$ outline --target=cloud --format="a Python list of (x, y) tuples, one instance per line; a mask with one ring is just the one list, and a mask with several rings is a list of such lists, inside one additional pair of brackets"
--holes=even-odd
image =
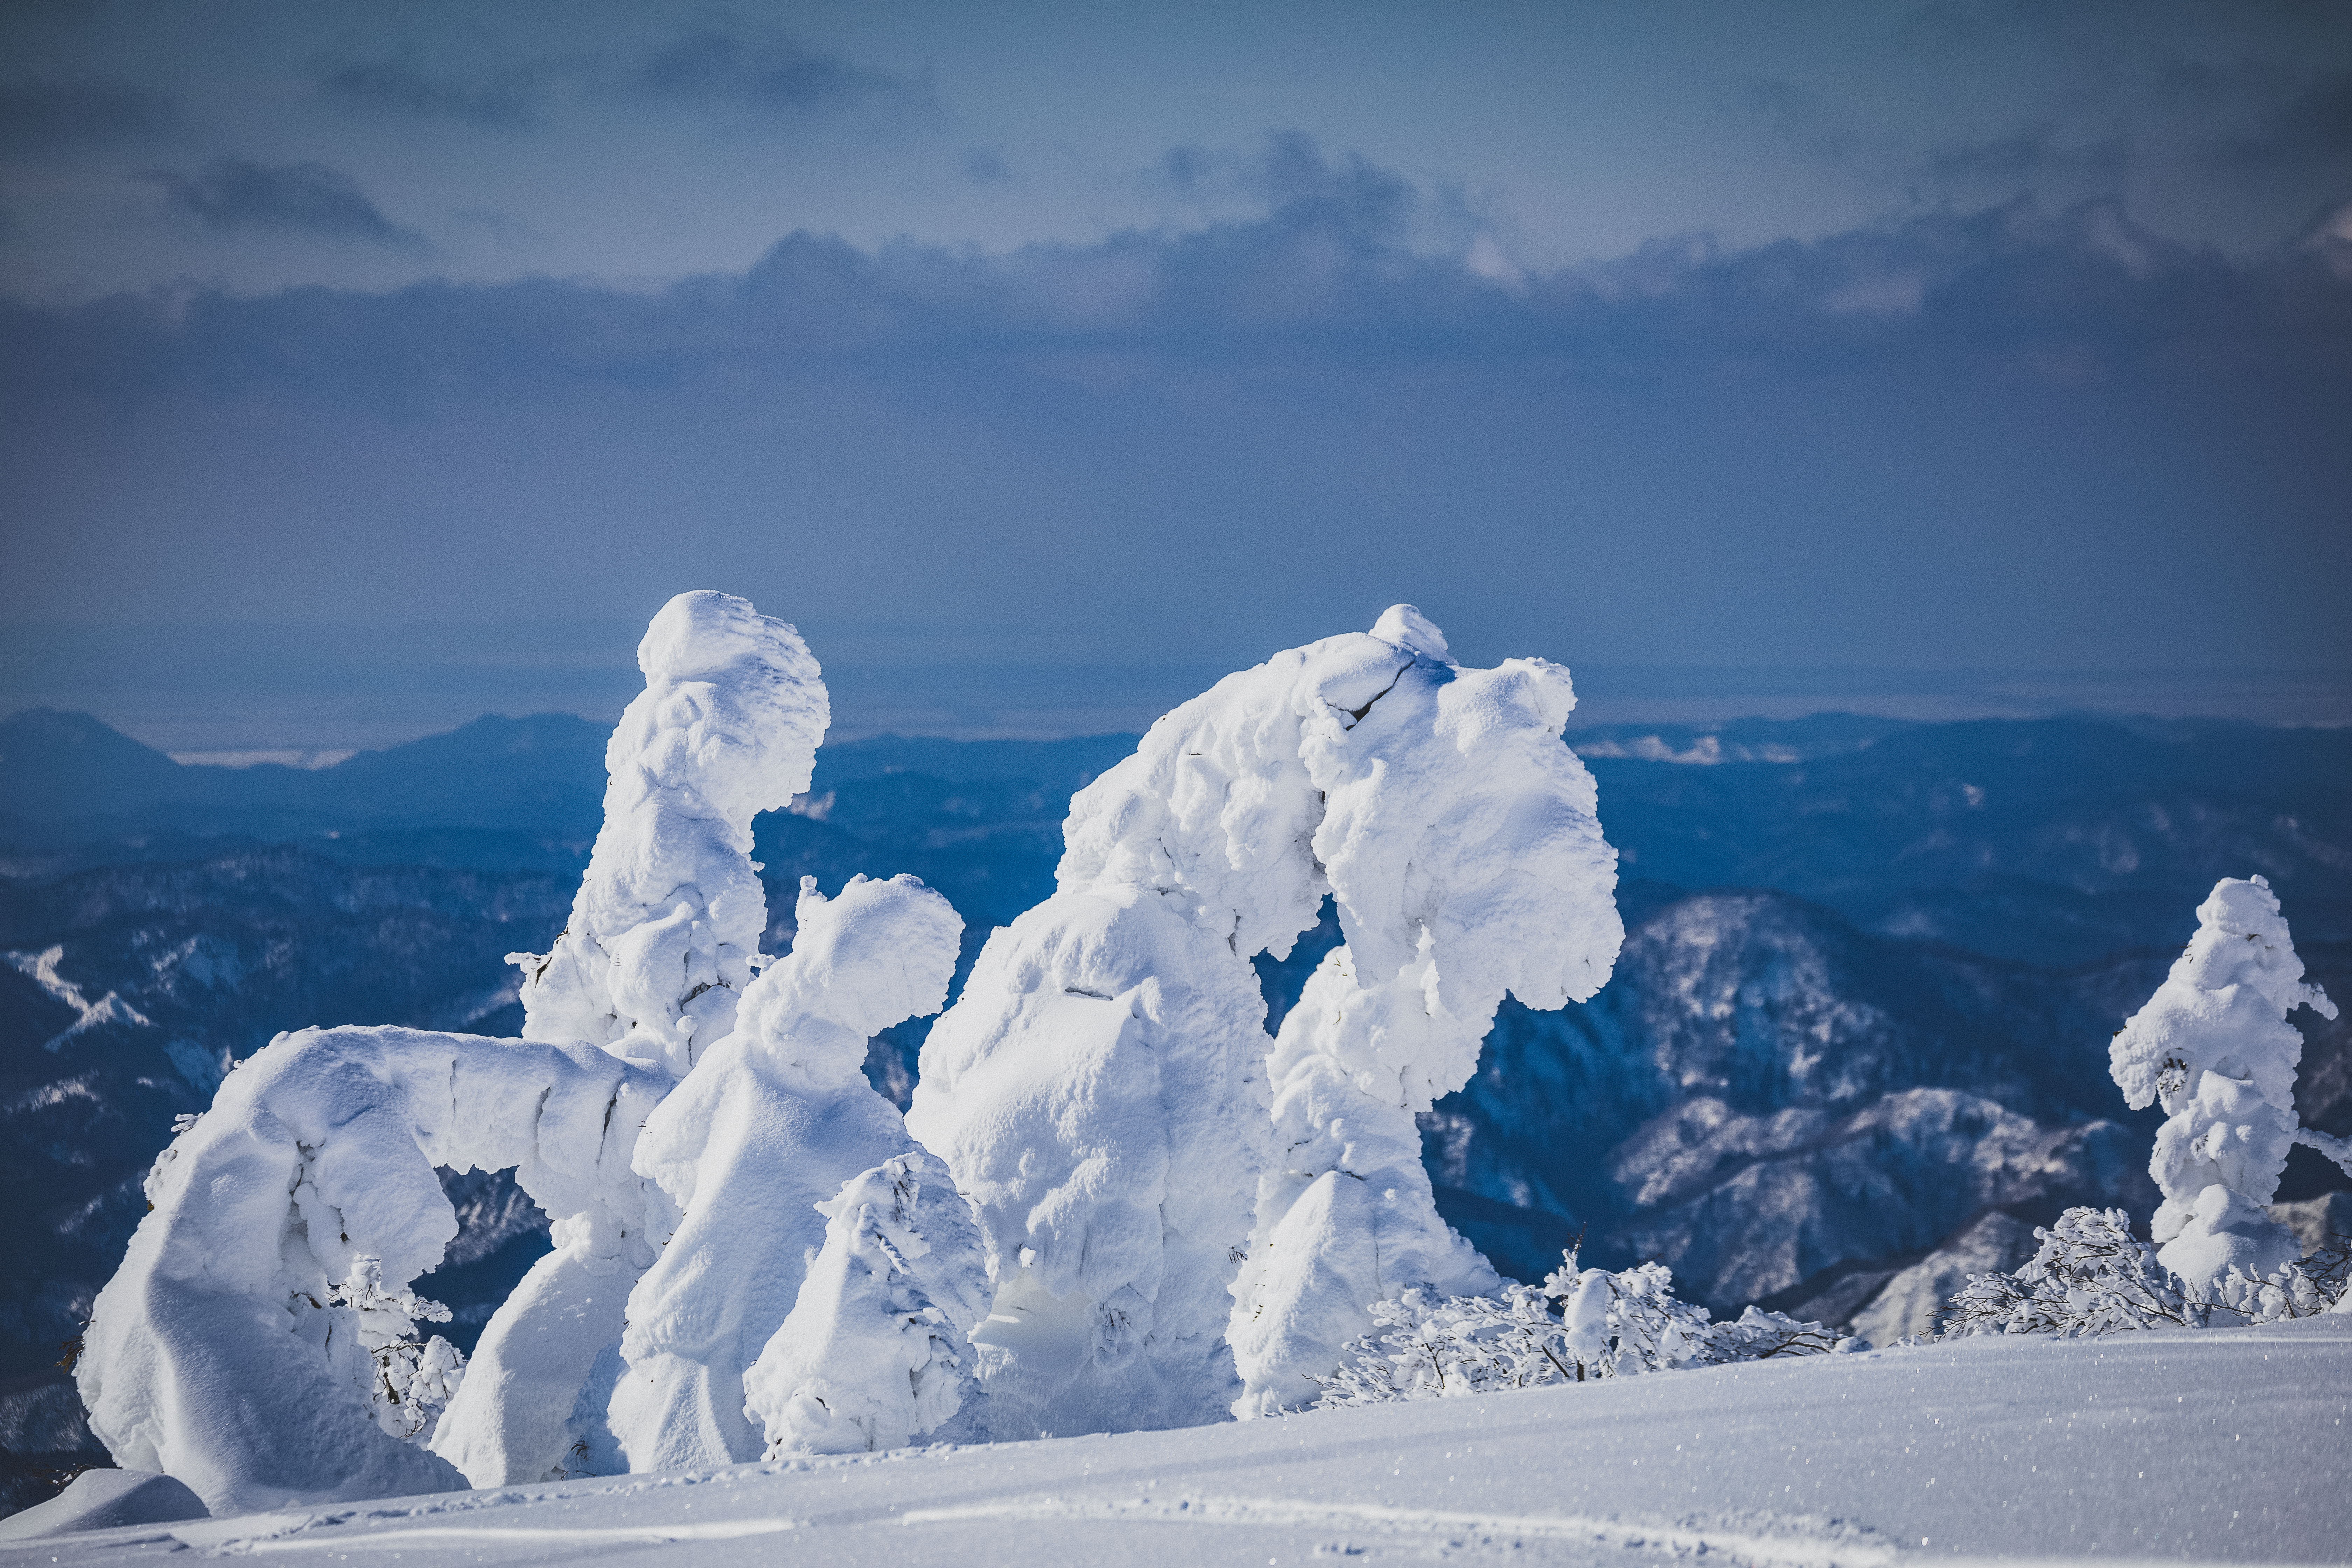
[(321, 66), (317, 78), (320, 96), (346, 106), (428, 119), (444, 119), (492, 127), (522, 128), (536, 124), (547, 92), (543, 73), (529, 67), (512, 66), (467, 76), (429, 73), (412, 52), (369, 60), (352, 60)]
[(44, 151), (75, 144), (153, 136), (173, 130), (181, 121), (181, 110), (172, 97), (112, 77), (48, 75), (22, 78), (0, 83), (0, 148), (10, 152)]
[(1656, 662), (2323, 663), (2340, 658), (2352, 559), (2339, 520), (2352, 472), (2352, 273), (2331, 223), (2303, 245), (2238, 259), (2147, 235), (2112, 204), (1927, 212), (1815, 239), (1735, 248), (1696, 235), (1598, 266), (1498, 268), (1492, 247), (1417, 248), (1422, 196), (1390, 171), (1287, 144), (1235, 164), (1265, 195), (1241, 216), (1010, 251), (789, 235), (750, 268), (638, 291), (573, 279), (241, 296), (203, 289), (63, 306), (0, 300), (0, 449), (30, 514), (66, 515), (39, 591), (179, 606), (285, 600), (311, 614), (493, 615), (518, 580), (547, 602), (606, 614), (711, 565), (845, 619), (1087, 621), (1106, 658), (1139, 646), (1272, 646), (1279, 626), (1348, 626), (1408, 596), (1565, 658), (1595, 647)]
[(1423, 204), (1420, 193), (1402, 175), (1351, 153), (1334, 160), (1327, 157), (1312, 136), (1295, 131), (1268, 133), (1262, 147), (1251, 153), (1184, 145), (1170, 149), (1143, 174), (1145, 186), (1203, 210), (1241, 202), (1271, 210), (1276, 222), (1288, 225), (1311, 224), (1336, 232), (1395, 237)]
[(1830, 164), (1850, 161), (1864, 142), (1853, 131), (1834, 124), (1817, 92), (1784, 79), (1765, 79), (1738, 83), (1726, 106), (1737, 115), (1761, 125), (1773, 137), (1807, 156)]
[[(196, 369), (365, 404), (531, 398), (581, 386), (671, 387), (825, 374), (899, 375), (909, 366), (950, 362), (1016, 380), (1095, 377), (1134, 384), (1185, 365), (1187, 374), (1358, 363), (1520, 366), (1602, 385), (1856, 374), (1986, 374), (2030, 381), (2203, 374), (2345, 382), (2352, 363), (2352, 290), (2308, 245), (2233, 264), (2137, 229), (2112, 203), (2053, 213), (2023, 199), (1970, 213), (1937, 212), (1823, 238), (1726, 251), (1703, 236), (1651, 245), (1621, 260), (1544, 273), (1497, 269), (1492, 243), (1449, 256), (1415, 253), (1399, 241), (1415, 196), (1393, 174), (1286, 141), (1257, 163), (1268, 205), (1258, 216), (1183, 231), (1131, 231), (1092, 245), (1037, 245), (1003, 256), (903, 242), (871, 251), (808, 233), (788, 237), (743, 274), (697, 279), (651, 295), (553, 279), (474, 288), (429, 283), (385, 295), (316, 290), (248, 300), (203, 293), (170, 310), (126, 296), (75, 310), (15, 310), (15, 386), (29, 395), (42, 375), (119, 377), (112, 393), (173, 384)], [(377, 241), (402, 235), (344, 179), (310, 164), (281, 171), (225, 162), (166, 186), (175, 204), (217, 226), (270, 222)], [(109, 345), (84, 354), (40, 350), (85, 331)], [(280, 352), (309, 334), (337, 353)]]
[(1927, 173), (1943, 181), (1980, 181), (2008, 191), (2033, 191), (2046, 188), (2051, 182), (2086, 183), (2111, 190), (2118, 185), (2134, 163), (2131, 141), (2118, 134), (2085, 143), (2073, 142), (2055, 122), (2042, 121), (1996, 138), (1944, 147), (1930, 153), (1926, 161)]
[(973, 148), (967, 153), (963, 165), (966, 177), (976, 184), (988, 184), (1003, 183), (1010, 177), (1010, 169), (1003, 156), (995, 151), (984, 148)]
[(250, 227), (297, 231), (413, 249), (424, 247), (422, 237), (390, 221), (348, 175), (316, 163), (267, 165), (234, 157), (218, 157), (192, 177), (171, 170), (154, 170), (139, 176), (162, 187), (167, 205), (221, 231)]
[(656, 100), (740, 105), (776, 116), (806, 119), (858, 110), (878, 111), (893, 117), (927, 117), (935, 111), (929, 80), (904, 78), (814, 50), (785, 36), (765, 33), (751, 36), (730, 26), (709, 25), (689, 28), (642, 60), (631, 74), (628, 84), (637, 94)]
[(2260, 116), (2251, 126), (2224, 140), (2220, 150), (2224, 160), (2231, 164), (2267, 168), (2322, 167), (2352, 172), (2352, 69), (2317, 76)]

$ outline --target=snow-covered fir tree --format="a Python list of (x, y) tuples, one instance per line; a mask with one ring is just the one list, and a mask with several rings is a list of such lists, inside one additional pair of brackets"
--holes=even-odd
[(2200, 1292), (2214, 1287), (2232, 1269), (2265, 1279), (2296, 1259), (2301, 1250), (2291, 1233), (2266, 1212), (2300, 1127), (2293, 1099), (2303, 1040), (2286, 1015), (2305, 1005), (2333, 1019), (2336, 1009), (2318, 986), (2308, 984), (2274, 893), (2260, 876), (2246, 880), (2224, 879), (2198, 910), (2199, 929), (2158, 990), (2116, 1035), (2110, 1046), (2111, 1072), (2133, 1109), (2158, 1102), (2168, 1117), (2158, 1136), (2149, 1169), (2165, 1198), (2150, 1224), (2162, 1263)]

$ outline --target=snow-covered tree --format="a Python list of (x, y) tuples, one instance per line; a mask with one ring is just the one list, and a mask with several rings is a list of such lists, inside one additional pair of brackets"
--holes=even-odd
[(626, 709), (608, 744), (604, 821), (566, 929), (548, 954), (509, 954), (523, 971), (524, 1038), (593, 1043), (640, 1065), (684, 1075), (699, 1052), (730, 1033), (765, 925), (765, 896), (751, 858), (752, 817), (806, 791), (830, 713), (818, 666), (795, 629), (735, 596), (707, 590), (677, 595), (656, 615), (636, 653), (647, 687)]
[(823, 1249), (810, 1266), (794, 1306), (744, 1379), (748, 1414), (763, 1426), (770, 1454), (859, 1452), (897, 1447), (940, 1431), (961, 1415), (959, 1429), (970, 1429), (976, 1391), (970, 1334), (987, 1314), (991, 1299), (982, 1246), (969, 1207), (936, 1159), (911, 1150), (849, 1180), (835, 1197), (817, 1206), (827, 1221)]
[[(1420, 1284), (1448, 1293), (1493, 1288), (1493, 1271), (1436, 1216), (1412, 1113), (1465, 1080), (1505, 989), (1540, 1007), (1591, 994), (1606, 978), (1622, 936), (1612, 900), (1614, 855), (1600, 838), (1591, 779), (1558, 739), (1573, 698), (1564, 672), (1534, 659), (1464, 671), (1425, 618), (1400, 605), (1373, 628), (1282, 653), (1168, 713), (1129, 757), (1073, 799), (1055, 896), (991, 938), (961, 999), (930, 1033), (908, 1125), (978, 1206), (995, 1300), (980, 1339), (995, 1420), (1062, 1432), (1197, 1423), (1314, 1394), (1302, 1373), (1329, 1367), (1372, 1303)], [(1264, 1002), (1250, 959), (1286, 952), (1333, 893), (1350, 945), (1318, 974), (1269, 1082)]]
[[(625, 712), (607, 748), (606, 816), (566, 928), (547, 955), (509, 954), (521, 967), (526, 1039), (585, 1041), (672, 1081), (734, 1027), (738, 1001), (749, 985), (766, 918), (764, 893), (751, 858), (752, 816), (806, 790), (830, 709), (818, 668), (794, 628), (733, 595), (703, 590), (676, 595), (655, 616), (637, 651), (647, 686)], [(646, 1189), (649, 1225), (617, 1250), (557, 1226), (556, 1250), (535, 1265), (487, 1326), (437, 1445), (478, 1485), (506, 1484), (621, 1465), (605, 1417), (630, 1293), (675, 1222), (660, 1189)]]
[[(285, 1035), (226, 1079), (210, 1111), (182, 1130), (150, 1179), (152, 1209), (99, 1302), (78, 1373), (95, 1429), (122, 1464), (177, 1475), (216, 1510), (540, 1479), (596, 1468), (756, 1457), (762, 1445), (743, 1417), (740, 1374), (791, 1307), (803, 1259), (824, 1238), (813, 1205), (908, 1144), (902, 1123), (857, 1070), (874, 1031), (944, 1001), (961, 924), (945, 901), (910, 880), (854, 884), (831, 903), (805, 885), (794, 953), (753, 982), (765, 904), (749, 853), (751, 816), (805, 789), (827, 708), (817, 668), (792, 628), (723, 594), (677, 596), (657, 615), (638, 652), (648, 680), (608, 748), (607, 818), (568, 928), (547, 956), (520, 955), (528, 1022), (524, 1042), (383, 1028)], [(408, 1285), (437, 1264), (457, 1226), (436, 1168), (515, 1170), (520, 1185), (551, 1216), (554, 1244), (489, 1321), (470, 1364), (415, 1326), (440, 1312)], [(674, 1259), (624, 1312), (667, 1241)], [(682, 1073), (691, 1088), (665, 1116)]]
[(179, 1132), (147, 1180), (150, 1205), (121, 1268), (99, 1296), (76, 1373), (95, 1431), (121, 1465), (173, 1474), (218, 1511), (463, 1487), (468, 1479), (540, 1479), (561, 1460), (585, 1365), (551, 1334), (506, 1355), (478, 1353), (459, 1384), (457, 1353), (436, 1338), (418, 1342), (415, 1322), (445, 1315), (405, 1285), (439, 1262), (458, 1225), (434, 1169), (515, 1169), (519, 1184), (556, 1222), (555, 1268), (622, 1292), (646, 1258), (645, 1184), (628, 1167), (638, 1129), (670, 1082), (587, 1045), (507, 1041), (394, 1028), (344, 1028), (283, 1035), (226, 1076), (210, 1110)]
[(2263, 877), (2222, 879), (2198, 910), (2200, 927), (2161, 986), (2110, 1044), (2111, 1072), (2134, 1110), (2158, 1101), (2169, 1117), (2158, 1132), (2150, 1169), (2165, 1198), (2150, 1224), (2162, 1264), (2203, 1296), (2234, 1268), (2252, 1279), (2267, 1279), (2297, 1259), (2301, 1250), (2291, 1233), (2266, 1212), (2300, 1127), (2293, 1099), (2303, 1041), (2286, 1015), (2305, 1005), (2333, 1019), (2336, 1008), (2317, 986), (2307, 984), (2277, 900)]
[[(830, 901), (803, 878), (792, 952), (752, 980), (742, 998), (734, 1033), (714, 1046), (648, 1120), (635, 1149), (635, 1164), (667, 1198), (662, 1252), (630, 1293), (620, 1375), (609, 1405), (615, 1455), (636, 1471), (720, 1465), (759, 1458), (768, 1443), (745, 1409), (744, 1375), (793, 1310), (810, 1258), (828, 1240), (824, 1208), (849, 1181), (909, 1149), (901, 1114), (868, 1085), (862, 1069), (870, 1038), (886, 1026), (943, 1005), (955, 966), (962, 921), (943, 898), (909, 876), (877, 882), (859, 876)], [(597, 1453), (599, 1469), (619, 1466)]]
[(1559, 738), (1576, 699), (1566, 670), (1529, 658), (1479, 671), (1455, 666), (1438, 630), (1408, 606), (1396, 606), (1372, 632), (1411, 657), (1376, 703), (1352, 723), (1318, 726), (1305, 734), (1302, 758), (1325, 807), (1312, 843), (1332, 887), (1347, 943), (1325, 957), (1281, 1027), (1272, 1059), (1276, 1159), (1261, 1178), (1248, 1258), (1235, 1282), (1231, 1336), (1244, 1388), (1238, 1413), (1264, 1414), (1314, 1397), (1314, 1381), (1370, 1322), (1369, 1305), (1414, 1285), (1453, 1295), (1484, 1295), (1500, 1283), (1483, 1258), (1437, 1215), (1414, 1116), (1469, 1080), (1505, 994), (1539, 1011), (1590, 998), (1609, 977), (1624, 934), (1614, 903), (1615, 853), (1601, 838), (1592, 778)]

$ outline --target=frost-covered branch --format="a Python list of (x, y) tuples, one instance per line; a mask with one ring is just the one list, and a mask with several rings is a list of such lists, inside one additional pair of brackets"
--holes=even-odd
[(2166, 1267), (2157, 1247), (2134, 1237), (2124, 1210), (2079, 1207), (2067, 1210), (2052, 1227), (2037, 1227), (2037, 1255), (2014, 1273), (1975, 1274), (1952, 1300), (1941, 1337), (1960, 1338), (1989, 1334), (2049, 1334), (2074, 1337), (2148, 1329), (2242, 1326), (2310, 1316), (2333, 1310), (2344, 1298), (2349, 1252), (2341, 1239), (2261, 1277), (2233, 1267), (2210, 1282), (2188, 1281)]
[(1749, 1307), (1734, 1321), (1714, 1323), (1706, 1309), (1675, 1299), (1671, 1272), (1654, 1262), (1625, 1270), (1578, 1269), (1573, 1251), (1540, 1290), (1514, 1283), (1491, 1295), (1444, 1298), (1422, 1289), (1371, 1306), (1372, 1331), (1345, 1345), (1339, 1367), (1315, 1378), (1321, 1407), (1357, 1405), (1627, 1376), (1780, 1357), (1826, 1354), (1855, 1346), (1819, 1325)]
[(2348, 1174), (2352, 1174), (2352, 1138), (2336, 1136), (2307, 1126), (2300, 1126), (2294, 1135), (2294, 1142), (2314, 1150), (2336, 1163)]

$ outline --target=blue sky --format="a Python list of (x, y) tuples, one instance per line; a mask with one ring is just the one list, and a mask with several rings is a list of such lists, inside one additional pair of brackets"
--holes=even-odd
[[(585, 626), (625, 628), (680, 587), (726, 586), (797, 621), (837, 667), (1095, 684), (1062, 707), (1096, 715), (1151, 683), (1103, 671), (1225, 668), (1414, 600), (1475, 659), (1536, 651), (1583, 668), (2159, 672), (2352, 669), (2352, 5), (2336, 5), (411, 6), (172, 5), (19, 4), (0, 16), (1, 698), (139, 689), (139, 667), (238, 666), (246, 706), (222, 744), (292, 740), (322, 699), (255, 673), (329, 647), (352, 670), (417, 637), (501, 650), (480, 668), (577, 662)], [(448, 702), (524, 706), (529, 687), (491, 674)], [(161, 674), (122, 712), (169, 710)]]

